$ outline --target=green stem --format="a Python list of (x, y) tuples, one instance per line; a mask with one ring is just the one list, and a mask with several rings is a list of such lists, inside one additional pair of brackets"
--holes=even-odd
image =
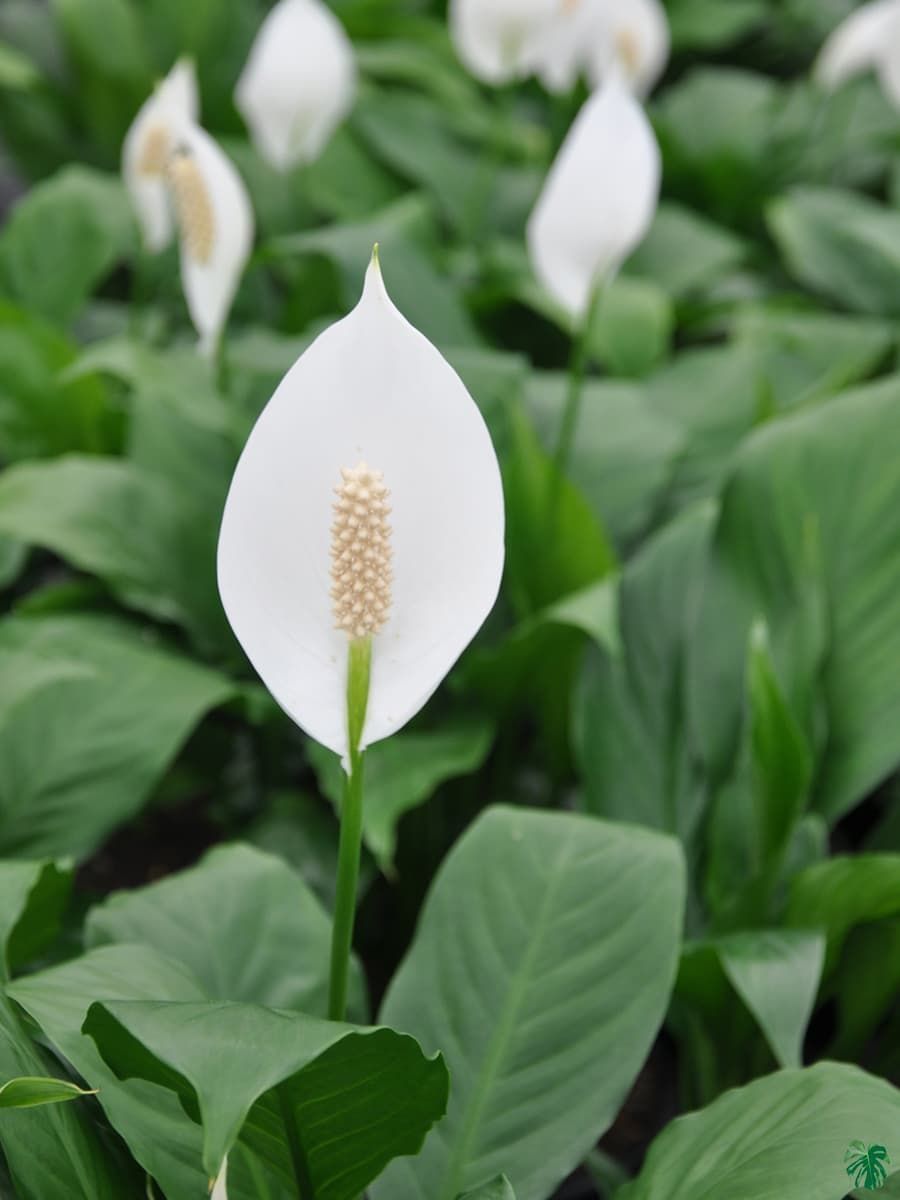
[(590, 334), (603, 289), (602, 283), (598, 283), (593, 287), (587, 310), (574, 336), (568, 373), (568, 383), (565, 403), (559, 427), (553, 460), (556, 473), (563, 478), (568, 469), (575, 432), (577, 427), (589, 357)]
[(356, 906), (362, 834), (363, 806), (364, 756), (359, 746), (367, 709), (371, 662), (371, 639), (367, 637), (351, 641), (349, 649), (347, 684), (348, 768), (345, 776), (342, 808), (337, 883), (332, 938), (329, 996), (329, 1019), (339, 1021), (345, 1019), (349, 962), (351, 952)]

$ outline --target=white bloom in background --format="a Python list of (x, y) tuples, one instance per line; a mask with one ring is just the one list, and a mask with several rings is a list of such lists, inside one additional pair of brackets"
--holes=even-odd
[(615, 76), (588, 99), (569, 132), (550, 171), (527, 227), (528, 248), (534, 272), (550, 294), (576, 319), (584, 317), (596, 286), (612, 277), (644, 237), (655, 215), (661, 178), (661, 157), (653, 130), (640, 103)]
[(228, 1200), (227, 1187), (227, 1170), (228, 1162), (227, 1157), (223, 1161), (221, 1169), (212, 1187), (210, 1200)]
[(334, 131), (352, 108), (356, 87), (356, 68), (353, 48), (338, 18), (319, 0), (280, 0), (263, 21), (235, 91), (235, 103), (247, 124), (260, 155), (279, 171), (317, 158)]
[(318, 337), (287, 374), (259, 418), (238, 463), (224, 511), (218, 550), (219, 588), (226, 614), (250, 661), (285, 712), (313, 738), (347, 759), (347, 665), (350, 639), (371, 636), (371, 681), (360, 749), (399, 730), (422, 708), (486, 618), (498, 593), (504, 557), (504, 508), (499, 466), (482, 416), (460, 379), (434, 346), (408, 323), (391, 302), (374, 258), (357, 308)]
[(199, 101), (195, 71), (191, 59), (180, 59), (138, 112), (126, 136), (123, 146), (122, 170), (125, 184), (133, 204), (146, 248), (153, 253), (161, 251), (172, 241), (174, 230), (165, 176), (166, 164), (183, 125), (195, 122), (199, 114)]
[(815, 69), (816, 79), (828, 90), (837, 89), (853, 76), (874, 68), (887, 95), (896, 105), (900, 107), (900, 0), (874, 0), (851, 13), (832, 33), (821, 50)]
[(192, 321), (200, 336), (201, 349), (205, 354), (214, 352), (251, 250), (254, 232), (253, 212), (245, 186), (235, 166), (214, 140), (198, 125), (183, 127), (166, 165), (166, 179), (174, 205), (179, 233), (182, 284)]
[(571, 91), (581, 73), (585, 74), (592, 88), (596, 88), (614, 72), (619, 72), (632, 91), (643, 96), (651, 90), (665, 69), (670, 52), (670, 31), (665, 11), (659, 0), (562, 0), (562, 13), (536, 50), (535, 70), (548, 90), (558, 92)]
[(449, 9), (450, 31), (459, 57), (468, 70), (479, 79), (490, 84), (502, 84), (525, 76), (533, 71), (538, 48), (560, 17), (566, 4), (573, 0), (451, 0)]

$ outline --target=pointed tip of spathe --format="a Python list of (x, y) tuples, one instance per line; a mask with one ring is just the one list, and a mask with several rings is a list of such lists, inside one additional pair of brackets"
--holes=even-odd
[(377, 297), (390, 303), (390, 298), (387, 291), (381, 269), (379, 249), (379, 243), (375, 242), (373, 246), (372, 254), (366, 273), (363, 291), (363, 299)]

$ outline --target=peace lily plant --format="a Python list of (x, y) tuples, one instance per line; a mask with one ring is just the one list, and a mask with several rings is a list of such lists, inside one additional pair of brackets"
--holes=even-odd
[(652, 89), (666, 67), (670, 48), (670, 34), (667, 16), (660, 0), (571, 0), (562, 4), (558, 16), (536, 49), (534, 61), (535, 72), (549, 91), (566, 92), (573, 88), (579, 76), (583, 74), (592, 88), (597, 87), (615, 71), (633, 92), (644, 97)]
[(236, 468), (223, 515), (218, 552), (219, 588), (226, 614), (251, 663), (283, 710), (311, 737), (340, 755), (345, 771), (329, 1009), (333, 1020), (344, 1016), (359, 863), (365, 747), (398, 731), (421, 709), (482, 624), (497, 596), (504, 558), (503, 496), (497, 459), (481, 414), (458, 376), (430, 342), (406, 321), (388, 297), (376, 253), (368, 270), (360, 303), (350, 314), (320, 335), (289, 371), (257, 421)]
[(499, 85), (523, 78), (532, 72), (539, 46), (560, 16), (564, 0), (451, 0), (449, 8), (450, 31), (459, 57), (469, 71), (485, 83)]
[(661, 176), (661, 156), (653, 130), (640, 102), (630, 92), (620, 72), (615, 69), (608, 80), (584, 104), (562, 145), (527, 224), (527, 245), (535, 274), (551, 296), (570, 317), (575, 331), (568, 395), (560, 423), (555, 460), (560, 475), (565, 474), (575, 430), (586, 363), (588, 337), (602, 291), (648, 232), (657, 208)]
[(280, 0), (265, 18), (251, 49), (250, 54), (235, 91), (235, 104), (244, 117), (260, 155), (275, 168), (283, 171), (297, 164), (311, 162), (319, 156), (334, 131), (353, 106), (356, 87), (356, 70), (354, 50), (339, 20), (321, 0)]

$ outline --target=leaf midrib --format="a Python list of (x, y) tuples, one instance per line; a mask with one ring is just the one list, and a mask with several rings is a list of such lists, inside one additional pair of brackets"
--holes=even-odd
[(461, 1133), (445, 1174), (445, 1181), (437, 1200), (455, 1200), (462, 1188), (461, 1174), (468, 1160), (469, 1151), (490, 1093), (496, 1081), (499, 1066), (506, 1053), (515, 1025), (515, 1019), (522, 1004), (538, 948), (544, 937), (549, 914), (562, 874), (563, 864), (570, 855), (572, 840), (568, 837), (549, 873), (547, 887), (533, 929), (534, 934), (518, 968), (511, 978), (506, 997), (477, 1086), (467, 1107)]

